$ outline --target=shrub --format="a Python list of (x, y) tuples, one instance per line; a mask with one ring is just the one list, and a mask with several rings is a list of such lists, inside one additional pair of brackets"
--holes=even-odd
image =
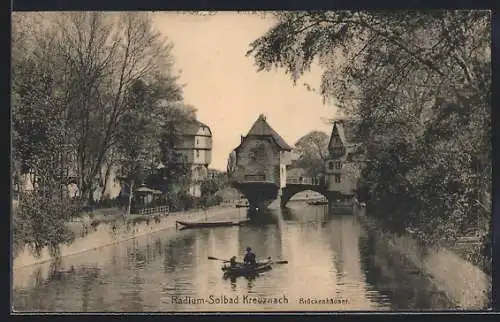
[(36, 257), (40, 256), (43, 248), (48, 247), (51, 257), (57, 257), (60, 255), (59, 245), (65, 243), (71, 243), (75, 238), (74, 233), (64, 224), (79, 210), (77, 206), (69, 201), (38, 194), (24, 195), (20, 200), (18, 210), (13, 213), (13, 243), (16, 251), (27, 245)]
[(152, 218), (147, 215), (143, 215), (145, 216), (138, 216), (131, 218), (127, 221), (127, 226), (131, 225), (134, 226), (143, 222), (145, 222), (148, 226)]

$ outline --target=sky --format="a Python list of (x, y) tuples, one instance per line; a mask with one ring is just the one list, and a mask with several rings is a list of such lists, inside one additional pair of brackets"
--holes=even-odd
[(173, 54), (175, 61), (174, 70), (180, 70), (180, 83), (185, 84), (184, 93), (184, 101), (197, 109), (197, 118), (211, 128), (213, 139), (212, 162), (209, 167), (225, 171), (229, 153), (240, 143), (240, 136), (245, 135), (260, 114), (264, 114), (269, 124), (291, 145), (304, 135), (313, 130), (324, 131), (329, 134), (332, 128), (325, 120), (334, 116), (336, 110), (335, 106), (324, 105), (321, 96), (316, 92), (307, 91), (303, 83), (305, 82), (318, 89), (322, 70), (315, 66), (294, 85), (289, 76), (282, 70), (257, 72), (253, 58), (245, 56), (251, 42), (261, 36), (275, 24), (272, 19), (248, 13), (223, 12), (212, 15), (206, 15), (169, 12), (162, 12), (153, 14), (155, 28), (174, 43)]

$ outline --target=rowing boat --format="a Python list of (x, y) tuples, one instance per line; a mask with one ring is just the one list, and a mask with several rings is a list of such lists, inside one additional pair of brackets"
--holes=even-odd
[(208, 222), (192, 222), (176, 221), (176, 225), (177, 227), (177, 224), (181, 225), (183, 229), (194, 228), (205, 228), (218, 227), (237, 226), (241, 225), (247, 222), (249, 220), (244, 220), (242, 221), (230, 221)]
[(272, 269), (272, 262), (270, 259), (269, 261), (261, 262), (254, 266), (245, 265), (241, 263), (237, 263), (235, 266), (225, 265), (222, 268), (222, 272), (223, 270), (225, 277), (252, 276), (258, 275), (258, 274)]

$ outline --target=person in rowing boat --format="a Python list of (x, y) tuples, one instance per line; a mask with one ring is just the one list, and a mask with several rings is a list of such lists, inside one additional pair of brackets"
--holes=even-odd
[(247, 247), (246, 249), (246, 253), (244, 257), (244, 265), (253, 266), (257, 265), (256, 260), (256, 256), (252, 251), (250, 247)]
[(231, 268), (235, 268), (237, 265), (237, 261), (235, 260), (237, 260), (236, 256), (234, 256), (230, 258), (230, 266)]

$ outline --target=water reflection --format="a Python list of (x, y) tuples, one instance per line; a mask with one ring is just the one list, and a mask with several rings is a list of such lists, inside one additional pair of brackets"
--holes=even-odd
[(453, 304), (443, 293), (435, 289), (419, 268), (415, 267), (403, 259), (399, 254), (391, 252), (385, 243), (381, 239), (377, 237), (375, 232), (365, 231), (363, 235), (359, 237), (359, 245), (362, 260), (361, 264), (365, 273), (367, 286), (372, 292), (376, 292), (383, 295), (387, 300), (393, 310), (432, 309), (452, 308)]
[[(329, 216), (324, 207), (314, 207), (299, 203), (290, 203), (288, 209), (257, 212), (246, 226), (161, 232), (131, 240), (102, 251), (67, 259), (51, 265), (48, 274), (33, 268), (31, 273), (23, 272), (35, 282), (14, 288), (14, 309), (21, 311), (159, 311), (318, 310), (367, 310), (447, 308), (450, 304), (443, 295), (433, 289), (426, 279), (405, 263), (388, 248), (386, 244), (369, 231), (363, 230), (353, 216)], [(275, 264), (273, 269), (256, 277), (224, 278), (221, 269), (222, 261), (207, 259), (211, 256), (225, 260), (235, 255), (241, 258), (247, 246), (251, 246), (259, 259), (271, 257), (277, 260), (287, 260), (289, 264)], [(287, 296), (289, 304), (260, 304), (218, 305), (206, 303), (210, 296), (249, 296), (276, 297)], [(299, 299), (340, 299), (344, 302), (325, 304), (300, 304)], [(207, 300), (194, 303), (186, 303), (190, 298)]]
[(102, 301), (102, 296), (99, 296), (99, 284), (102, 278), (101, 271), (99, 268), (90, 266), (81, 266), (77, 267), (71, 266), (65, 270), (60, 267), (60, 262), (55, 262), (50, 267), (50, 271), (46, 279), (41, 278), (41, 269), (35, 270), (35, 286), (29, 290), (20, 290), (16, 295), (14, 308), (18, 300), (23, 307), (28, 306), (31, 310), (45, 312), (65, 311), (65, 303), (69, 300), (79, 299), (82, 303), (73, 309), (85, 312), (91, 310), (103, 310)]

